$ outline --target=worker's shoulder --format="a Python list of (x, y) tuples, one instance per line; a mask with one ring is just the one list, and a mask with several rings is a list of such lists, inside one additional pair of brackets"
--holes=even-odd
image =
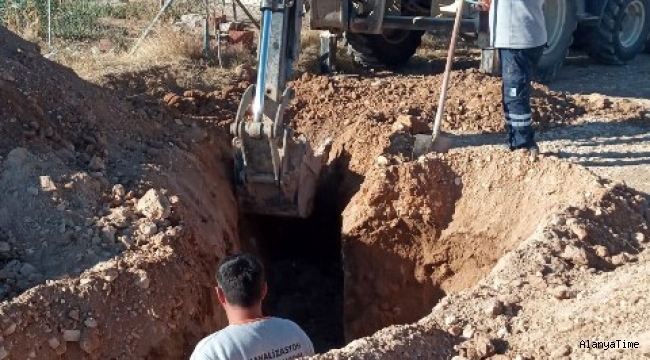
[(293, 330), (301, 332), (304, 332), (300, 326), (296, 323), (288, 319), (281, 318), (277, 317), (273, 317), (268, 319), (268, 323), (273, 326), (275, 326), (282, 327), (286, 329)]
[(227, 327), (223, 329), (215, 332), (207, 336), (201, 340), (199, 342), (195, 347), (195, 352), (200, 352), (208, 347), (213, 343), (218, 342), (219, 338), (222, 337), (225, 332), (227, 332)]

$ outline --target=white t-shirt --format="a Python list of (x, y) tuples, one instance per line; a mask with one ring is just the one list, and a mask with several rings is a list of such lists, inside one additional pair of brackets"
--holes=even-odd
[(189, 360), (287, 360), (314, 355), (313, 345), (306, 333), (296, 324), (289, 320), (272, 317), (253, 322), (239, 325), (230, 325), (225, 328), (210, 335), (199, 342)]

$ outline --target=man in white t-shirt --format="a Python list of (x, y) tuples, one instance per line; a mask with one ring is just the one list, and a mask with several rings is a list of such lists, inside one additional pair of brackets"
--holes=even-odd
[(286, 319), (262, 316), (262, 303), (267, 291), (267, 285), (264, 278), (264, 271), (259, 259), (249, 254), (240, 254), (224, 258), (218, 267), (217, 276), (217, 297), (224, 308), (230, 324), (223, 329), (210, 335), (199, 342), (189, 360), (261, 360), (265, 359), (282, 360), (294, 359), (314, 354), (313, 345), (306, 333), (295, 323)]

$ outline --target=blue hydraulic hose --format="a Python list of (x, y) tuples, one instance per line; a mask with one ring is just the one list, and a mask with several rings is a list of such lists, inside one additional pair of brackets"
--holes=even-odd
[(265, 81), (269, 47), (272, 12), (270, 9), (264, 9), (262, 16), (262, 27), (260, 33), (260, 47), (257, 79), (257, 83), (253, 108), (254, 121), (261, 123), (264, 104)]

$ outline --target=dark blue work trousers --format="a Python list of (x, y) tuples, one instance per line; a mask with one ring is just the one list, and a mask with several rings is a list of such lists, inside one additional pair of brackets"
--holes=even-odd
[(532, 88), (531, 83), (534, 71), (543, 53), (544, 46), (527, 49), (512, 49), (500, 48), (499, 52), (502, 74), (502, 103), (508, 137), (509, 146), (511, 150), (526, 148), (528, 149), (536, 145), (535, 140), (535, 132), (532, 126), (531, 96)]

